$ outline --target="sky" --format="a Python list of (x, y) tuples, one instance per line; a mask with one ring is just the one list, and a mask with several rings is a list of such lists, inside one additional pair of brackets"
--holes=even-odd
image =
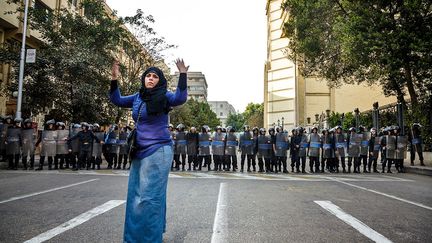
[(154, 28), (158, 34), (166, 39), (169, 44), (173, 44), (179, 46), (167, 53), (166, 61), (172, 73), (177, 70), (174, 64), (175, 57), (183, 58), (186, 64), (190, 66), (189, 71), (195, 71), (202, 72), (206, 77), (208, 85), (208, 101), (228, 101), (238, 112), (243, 112), (248, 102), (259, 103), (263, 102), (263, 92), (264, 66), (266, 58), (267, 32), (267, 27), (265, 11), (266, 4), (265, 0), (172, 0), (106, 0), (107, 4), (121, 16), (133, 15), (137, 9), (142, 9), (146, 15), (152, 15), (155, 19)]

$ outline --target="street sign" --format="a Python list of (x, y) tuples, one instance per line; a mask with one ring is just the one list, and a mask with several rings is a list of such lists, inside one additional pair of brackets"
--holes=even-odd
[(35, 63), (36, 57), (36, 49), (27, 49), (26, 56), (26, 63)]

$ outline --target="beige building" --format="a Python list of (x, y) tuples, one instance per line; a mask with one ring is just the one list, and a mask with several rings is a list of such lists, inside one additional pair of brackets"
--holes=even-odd
[[(199, 72), (188, 72), (187, 74), (188, 82), (187, 80), (188, 88), (187, 86), (188, 94), (188, 99), (192, 98), (195, 100), (202, 102), (207, 102), (208, 87), (205, 75), (203, 73)], [(176, 72), (174, 73), (172, 82), (170, 86), (171, 91), (172, 90), (176, 90), (176, 89), (178, 82), (179, 74), (180, 73)]]
[(216, 114), (217, 118), (221, 121), (221, 125), (224, 127), (226, 126), (226, 122), (229, 114), (236, 114), (236, 112), (234, 108), (231, 104), (226, 101), (208, 101), (208, 103), (213, 112)]
[(264, 90), (264, 126), (268, 127), (280, 120), (284, 119), (284, 123), (288, 129), (300, 125), (307, 126), (308, 117), (313, 123), (315, 120), (315, 114), (320, 114), (324, 113), (328, 110), (338, 112), (349, 112), (358, 107), (360, 111), (368, 110), (372, 109), (373, 102), (378, 101), (380, 105), (396, 102), (396, 97), (384, 97), (381, 87), (377, 86), (353, 85), (344, 85), (339, 88), (328, 88), (325, 80), (315, 77), (304, 77), (299, 75), (298, 68), (293, 61), (289, 60), (286, 55), (289, 41), (283, 34), (283, 25), (289, 13), (281, 9), (282, 0), (267, 0), (266, 12), (268, 27), (267, 61), (265, 65)]

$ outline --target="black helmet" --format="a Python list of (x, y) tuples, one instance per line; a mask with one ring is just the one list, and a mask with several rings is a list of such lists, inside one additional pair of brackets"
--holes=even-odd
[(82, 122), (81, 125), (82, 128), (86, 127), (88, 130), (90, 127), (90, 125), (86, 122)]
[(23, 119), (21, 118), (15, 118), (14, 121), (16, 123), (22, 123)]
[(236, 131), (234, 127), (233, 127), (232, 127), (227, 131), (231, 133), (237, 132)]
[(300, 126), (296, 128), (296, 129), (298, 133), (303, 133), (304, 132), (304, 128)]
[(249, 125), (244, 125), (243, 128), (244, 131), (249, 131), (250, 129)]
[(201, 127), (201, 131), (204, 133), (205, 132), (209, 132), (210, 130), (209, 126), (208, 125), (204, 125)]
[(325, 129), (322, 129), (321, 133), (322, 131), (322, 134), (325, 134), (327, 132), (328, 134), (329, 130), (327, 128), (323, 128)]
[(222, 132), (225, 133), (226, 133), (227, 129), (224, 127), (222, 127)]
[(282, 127), (280, 126), (276, 126), (275, 129), (277, 133), (283, 132)]
[(366, 129), (363, 125), (360, 125), (359, 128), (359, 132), (363, 132), (367, 130)]
[(274, 134), (275, 133), (275, 129), (273, 128), (269, 128), (268, 132), (269, 130), (269, 134)]
[(218, 127), (217, 125), (215, 131), (220, 130), (222, 131), (222, 127), (218, 125)]
[(260, 127), (259, 132), (261, 135), (265, 135), (266, 131), (266, 129), (265, 128), (261, 128)]
[(32, 123), (32, 120), (29, 118), (28, 118), (24, 120), (24, 124), (31, 123)]
[(313, 126), (311, 130), (311, 133), (314, 129), (315, 130), (318, 132), (318, 127), (314, 126)]

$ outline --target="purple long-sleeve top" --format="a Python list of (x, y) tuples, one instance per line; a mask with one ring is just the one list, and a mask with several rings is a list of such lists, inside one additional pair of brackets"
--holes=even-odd
[[(111, 85), (110, 100), (117, 106), (125, 108), (132, 108), (132, 117), (135, 122), (137, 130), (137, 141), (139, 149), (135, 159), (142, 159), (149, 156), (162, 146), (168, 145), (172, 145), (172, 141), (170, 137), (170, 133), (168, 129), (168, 114), (157, 115), (151, 116), (147, 115), (146, 106), (146, 102), (143, 103), (139, 121), (137, 121), (139, 107), (142, 101), (138, 92), (128, 96), (122, 96), (117, 85), (117, 81), (113, 80)], [(187, 91), (186, 87), (187, 75), (186, 73), (181, 73), (179, 79), (177, 88), (175, 92), (167, 91), (166, 95), (169, 106), (173, 107), (184, 104), (187, 99)]]

